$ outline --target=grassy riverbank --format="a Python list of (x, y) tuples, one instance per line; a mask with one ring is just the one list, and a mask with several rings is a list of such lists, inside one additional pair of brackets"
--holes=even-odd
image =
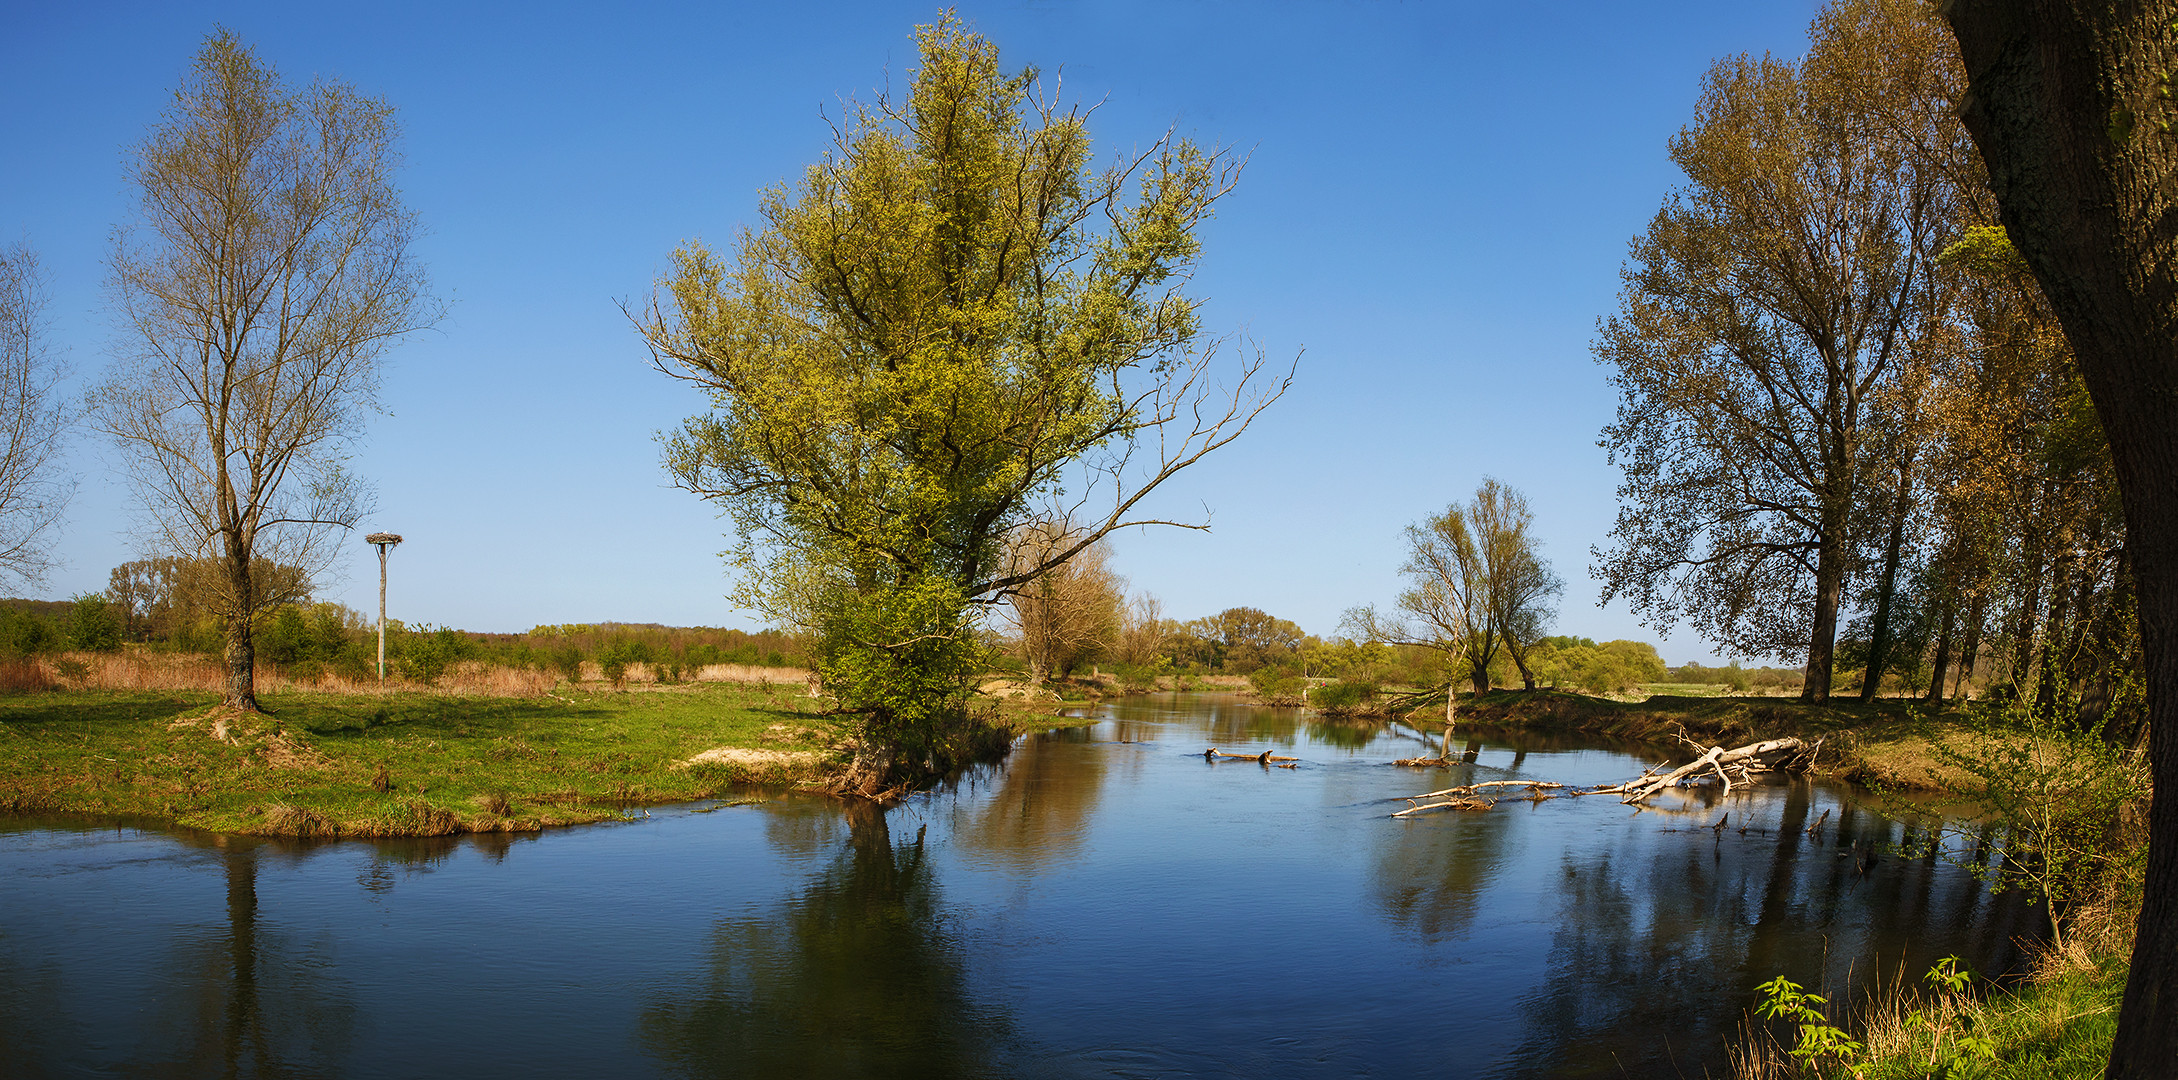
[(271, 716), (241, 717), (216, 708), (216, 695), (200, 692), (58, 691), (0, 697), (0, 809), (139, 815), (197, 828), (249, 834), (383, 836), (526, 830), (611, 818), (627, 805), (714, 797), (741, 783), (791, 784), (820, 780), (836, 762), (841, 727), (792, 688), (707, 685), (638, 692), (574, 691), (534, 698), (457, 697), (423, 693), (355, 694), (284, 692), (265, 697)]

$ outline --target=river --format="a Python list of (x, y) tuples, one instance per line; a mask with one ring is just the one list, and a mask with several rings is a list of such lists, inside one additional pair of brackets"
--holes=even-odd
[[(0, 1077), (187, 1076), (1409, 1077), (1674, 1077), (1721, 1073), (1725, 1044), (1755, 984), (1780, 973), (1815, 987), (1960, 953), (1979, 973), (2007, 972), (2045, 925), (2041, 911), (1936, 858), (1899, 858), (1889, 847), (1907, 834), (1848, 787), (1799, 780), (1670, 794), (1640, 813), (1610, 797), (1502, 801), (1494, 810), (1393, 820), (1399, 797), (1473, 780), (1531, 778), (1582, 784), (1629, 778), (1654, 759), (1630, 748), (1506, 732), (1471, 739), (1467, 764), (1428, 772), (1389, 764), (1424, 750), (1410, 730), (1250, 706), (1220, 695), (1169, 695), (1100, 706), (1083, 726), (1024, 739), (1007, 762), (885, 812), (783, 793), (633, 813), (631, 821), (523, 836), (302, 844), (72, 820), (0, 817)], [(1292, 769), (1201, 757), (1206, 746), (1298, 757)]]

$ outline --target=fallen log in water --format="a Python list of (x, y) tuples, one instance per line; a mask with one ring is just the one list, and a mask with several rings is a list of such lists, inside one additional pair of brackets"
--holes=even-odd
[(1234, 759), (1255, 761), (1261, 764), (1269, 764), (1275, 762), (1296, 762), (1300, 760), (1296, 757), (1275, 755), (1268, 750), (1256, 755), (1229, 753), (1213, 747), (1206, 750), (1202, 756), (1208, 761), (1215, 761), (1221, 759)]
[[(1637, 804), (1670, 787), (1701, 781), (1712, 775), (1722, 781), (1727, 795), (1735, 784), (1746, 784), (1756, 775), (1776, 771), (1804, 771), (1811, 768), (1822, 741), (1810, 745), (1795, 737), (1766, 740), (1728, 750), (1720, 746), (1702, 747), (1681, 733), (1682, 740), (1702, 751), (1694, 761), (1665, 772), (1653, 767), (1631, 781), (1568, 790), (1560, 783), (1531, 780), (1499, 780), (1448, 788), (1408, 798), (1409, 807), (1391, 815), (1401, 817), (1441, 810), (1491, 810), (1495, 800), (1481, 798), (1482, 789), (1522, 787), (1528, 789), (1525, 798), (1537, 801), (1557, 797), (1542, 793), (1546, 790), (1562, 790), (1565, 795), (1620, 794), (1623, 803)], [(1407, 759), (1397, 764), (1437, 764), (1439, 759)], [(1722, 819), (1714, 828), (1721, 834)]]
[[(1439, 790), (1408, 798), (1409, 808), (1394, 813), (1392, 817), (1403, 817), (1440, 810), (1487, 811), (1495, 805), (1495, 801), (1478, 798), (1481, 789), (1505, 787), (1524, 787), (1529, 789), (1528, 798), (1538, 801), (1554, 797), (1542, 794), (1545, 789), (1562, 789), (1564, 785), (1556, 782), (1525, 780), (1505, 780), (1484, 782)], [(1423, 803), (1419, 800), (1434, 798), (1442, 800), (1435, 803)]]
[(1731, 750), (1712, 745), (1693, 761), (1660, 775), (1653, 770), (1634, 780), (1618, 785), (1604, 785), (1591, 790), (1589, 794), (1620, 793), (1623, 804), (1639, 803), (1668, 788), (1715, 775), (1721, 782), (1727, 795), (1735, 783), (1748, 783), (1753, 776), (1774, 771), (1804, 771), (1811, 766), (1820, 743), (1809, 745), (1794, 736), (1757, 742)]

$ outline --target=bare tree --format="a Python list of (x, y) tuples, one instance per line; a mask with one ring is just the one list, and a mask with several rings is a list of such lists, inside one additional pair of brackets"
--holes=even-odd
[(62, 410), (54, 401), (55, 385), (66, 371), (45, 345), (43, 278), (33, 252), (19, 244), (0, 249), (0, 571), (26, 583), (41, 582), (50, 565), (51, 535), (74, 490), (74, 482), (58, 473), (55, 467), (67, 422)]
[[(1097, 658), (1116, 644), (1124, 620), (1123, 579), (1110, 569), (1108, 546), (1099, 542), (1017, 589), (1009, 596), (1011, 615), (1033, 683), (1040, 685), (1053, 676), (1070, 673), (1080, 663)], [(1055, 544), (1070, 543), (1075, 530), (1065, 523), (1040, 522), (1018, 529), (1011, 545), (1011, 559), (1022, 566), (1047, 561)]]
[(1526, 690), (1536, 689), (1535, 677), (1527, 662), (1528, 651), (1545, 633), (1556, 614), (1554, 601), (1563, 593), (1564, 583), (1538, 551), (1539, 541), (1531, 532), (1533, 516), (1524, 495), (1492, 478), (1486, 478), (1469, 509), (1485, 571), (1487, 608), (1503, 647), (1519, 671)]
[(93, 395), (95, 423), (120, 447), (148, 516), (148, 540), (174, 554), (218, 559), (225, 572), (214, 603), (225, 627), (225, 705), (255, 712), (252, 618), (273, 606), (301, 598), (251, 571), (261, 558), (313, 570), (323, 566), (332, 541), (365, 513), (368, 493), (343, 467), (343, 458), (376, 400), (381, 356), (398, 336), (432, 322), (439, 312), (410, 249), (416, 225), (393, 184), (395, 128), (392, 107), (336, 81), (292, 89), (230, 31), (208, 37), (167, 114), (134, 151), (128, 175), (140, 190), (139, 218), (121, 233), (111, 259), (111, 291), (130, 334), (110, 377)]

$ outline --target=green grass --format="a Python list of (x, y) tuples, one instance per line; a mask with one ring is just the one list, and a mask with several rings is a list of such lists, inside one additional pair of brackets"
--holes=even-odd
[[(1817, 1074), (1788, 1059), (1783, 1043), (1766, 1037), (1737, 1064), (1736, 1076), (1748, 1080), (1821, 1075), (1828, 1080), (1908, 1080), (1952, 1076), (1989, 1080), (2089, 1080), (2104, 1074), (2127, 974), (2126, 957), (2109, 953), (2089, 967), (2073, 969), (2055, 977), (1951, 1004), (1892, 993), (1854, 1037), (1866, 1040), (1867, 1048), (1845, 1063), (1829, 1058)], [(1983, 1044), (1979, 1053), (1970, 1048), (1977, 1041)]]
[[(0, 697), (0, 810), (143, 815), (190, 827), (241, 833), (300, 835), (426, 835), (471, 831), (523, 831), (614, 817), (626, 805), (707, 798), (740, 784), (818, 781), (835, 764), (844, 727), (790, 689), (710, 685), (645, 692), (571, 692), (563, 698), (465, 698), (425, 694), (351, 695), (280, 693), (264, 698), (270, 717), (235, 718), (217, 709), (210, 693), (61, 691)], [(720, 746), (765, 752), (737, 760), (686, 766), (683, 761)]]

